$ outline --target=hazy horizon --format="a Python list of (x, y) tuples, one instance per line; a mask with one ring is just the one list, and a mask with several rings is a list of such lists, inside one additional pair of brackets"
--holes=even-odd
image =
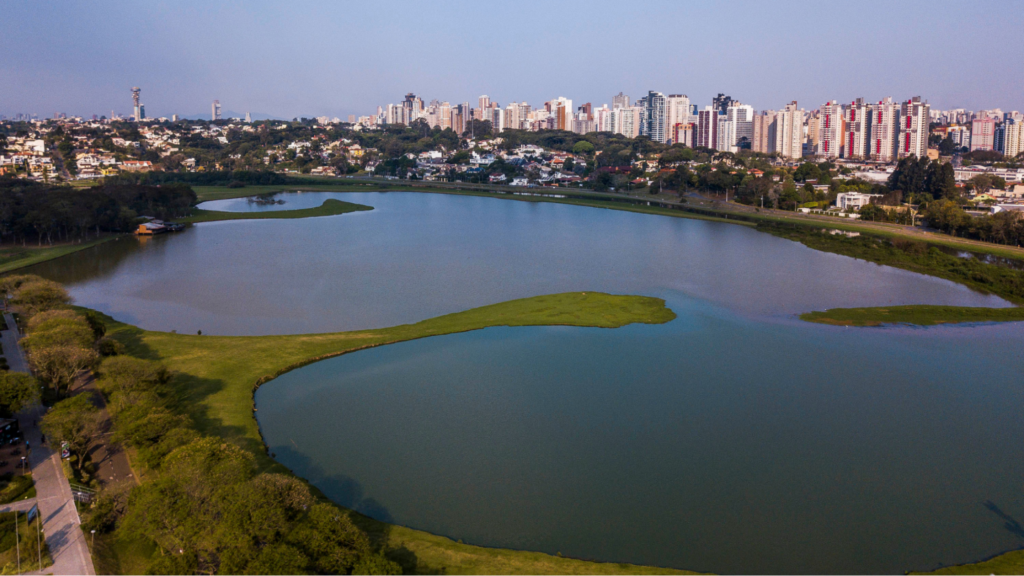
[(177, 115), (208, 117), (212, 100), (219, 99), (225, 111), (282, 117), (366, 115), (412, 91), (426, 100), (475, 103), (482, 93), (503, 105), (524, 100), (534, 105), (561, 96), (600, 107), (621, 90), (635, 100), (651, 90), (689, 95), (693, 104), (706, 105), (719, 91), (758, 109), (779, 108), (793, 100), (810, 109), (830, 100), (925, 97), (935, 108), (1024, 110), (1020, 80), (1011, 72), (1024, 66), (1024, 53), (1012, 48), (1024, 18), (1016, 3), (1000, 0), (970, 3), (934, 2), (926, 9), (877, 1), (850, 6), (825, 6), (809, 2), (791, 2), (783, 6), (741, 1), (724, 4), (680, 4), (660, 1), (626, 5), (604, 1), (551, 4), (530, 1), (509, 6), (462, 2), (411, 5), (393, 2), (351, 5), (309, 1), (282, 5), (264, 2), (208, 4), (197, 2), (135, 4), (121, 1), (73, 2), (51, 5), (17, 3), (6, 5), (8, 28), (0, 38), (1, 114), (29, 113), (48, 118), (56, 112), (86, 116), (131, 113), (131, 86), (140, 86), (148, 117)]

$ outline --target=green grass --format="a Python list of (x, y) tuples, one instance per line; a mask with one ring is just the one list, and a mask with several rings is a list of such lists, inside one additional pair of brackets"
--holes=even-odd
[(342, 201), (334, 199), (326, 199), (320, 207), (292, 210), (287, 210), (252, 212), (227, 212), (196, 209), (193, 215), (176, 221), (183, 223), (193, 223), (230, 220), (277, 219), (291, 219), (338, 215), (352, 212), (372, 210), (372, 207)]
[(57, 258), (83, 250), (110, 240), (117, 236), (112, 235), (81, 243), (70, 243), (53, 246), (39, 247), (28, 246), (24, 247), (17, 246), (0, 248), (0, 274), (9, 272), (45, 261)]
[[(493, 326), (534, 326), (555, 325), (614, 328), (634, 323), (661, 324), (676, 318), (660, 298), (576, 292), (533, 297), (468, 310), (416, 323), (388, 328), (323, 334), (245, 337), (186, 335), (148, 331), (107, 318), (107, 334), (124, 344), (129, 355), (163, 361), (174, 373), (172, 384), (200, 432), (221, 437), (253, 452), (262, 470), (287, 472), (267, 455), (254, 416), (253, 391), (261, 384), (285, 372), (321, 359), (370, 347), (438, 335), (470, 331)], [(390, 547), (405, 548), (415, 554), (417, 571), (456, 573), (666, 573), (677, 571), (628, 565), (586, 562), (538, 553), (483, 548), (455, 542), (442, 537), (361, 517), (358, 522), (373, 536), (386, 535)]]
[(932, 572), (909, 572), (909, 574), (935, 574), (968, 575), (1004, 574), (1011, 575), (1024, 574), (1024, 550), (1017, 550), (1002, 554), (988, 560), (976, 563), (952, 566), (939, 569)]
[(242, 188), (229, 188), (225, 186), (192, 186), (200, 202), (248, 197), (280, 192), (299, 191), (345, 192), (372, 191), (379, 190), (381, 185), (374, 183), (361, 183), (340, 181), (336, 184), (276, 185), (248, 185)]
[(799, 317), (805, 321), (832, 325), (855, 326), (879, 326), (885, 324), (909, 324), (925, 326), (941, 324), (976, 322), (1003, 322), (1024, 321), (1024, 307), (995, 308), (919, 305), (853, 308), (844, 308), (804, 313)]
[(0, 504), (8, 504), (17, 501), (27, 500), (36, 497), (36, 491), (31, 473), (23, 475), (14, 475), (9, 473), (0, 477)]

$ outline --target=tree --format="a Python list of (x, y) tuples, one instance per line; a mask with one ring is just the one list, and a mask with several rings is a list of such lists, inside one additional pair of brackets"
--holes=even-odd
[(114, 356), (104, 360), (100, 367), (100, 376), (97, 382), (98, 387), (111, 398), (115, 410), (120, 410), (132, 404), (141, 391), (166, 384), (169, 379), (169, 374), (166, 368), (160, 363), (127, 356)]
[(99, 410), (93, 404), (89, 394), (79, 394), (70, 398), (63, 400), (52, 407), (43, 418), (41, 423), (42, 429), (46, 435), (56, 442), (67, 442), (71, 453), (78, 456), (77, 468), (81, 471), (89, 444), (99, 431)]
[(80, 372), (94, 365), (99, 356), (94, 350), (76, 346), (61, 345), (36, 348), (28, 351), (29, 361), (40, 380), (49, 385), (59, 393), (66, 392)]
[(29, 350), (37, 348), (53, 346), (77, 346), (83, 348), (90, 348), (95, 338), (95, 333), (85, 318), (72, 310), (48, 310), (35, 315), (28, 321), (28, 335), (22, 342), (24, 347)]
[(956, 145), (952, 139), (951, 135), (946, 134), (948, 135), (939, 143), (938, 147), (940, 155), (949, 156), (955, 153), (956, 149)]
[(39, 386), (35, 379), (28, 374), (12, 372), (1, 372), (0, 377), (0, 412), (8, 416), (18, 412), (25, 407), (35, 402), (39, 396)]
[(564, 161), (562, 170), (565, 172), (572, 172), (574, 167), (574, 162), (572, 158), (568, 158)]
[(42, 279), (27, 282), (19, 286), (12, 299), (12, 303), (20, 308), (26, 316), (32, 316), (40, 312), (69, 305), (72, 301), (70, 296), (62, 285), (56, 282)]
[(929, 194), (934, 198), (957, 199), (960, 194), (956, 187), (955, 174), (951, 163), (932, 162), (928, 169), (926, 186)]
[(595, 149), (594, 144), (584, 140), (582, 140), (573, 145), (572, 150), (573, 153), (579, 155), (589, 155), (593, 153)]
[(328, 574), (343, 574), (351, 572), (356, 564), (365, 556), (371, 553), (369, 541), (366, 535), (353, 524), (348, 514), (329, 504), (319, 503), (312, 506), (305, 521), (291, 534), (289, 540), (306, 551), (309, 556), (314, 559), (315, 568), (318, 572)]

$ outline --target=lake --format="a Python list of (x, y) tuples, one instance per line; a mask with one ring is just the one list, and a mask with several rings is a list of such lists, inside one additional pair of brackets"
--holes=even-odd
[(372, 206), (374, 211), (305, 220), (236, 221), (202, 224), (176, 235), (114, 241), (32, 270), (68, 284), (77, 302), (150, 329), (219, 334), (284, 334), (390, 326), (520, 297), (579, 289), (663, 297), (679, 318), (662, 326), (635, 325), (613, 330), (563, 327), (497, 328), (395, 344), (330, 359), (287, 373), (257, 390), (259, 425), (274, 456), (338, 502), (378, 518), (478, 544), (724, 573), (892, 573), (976, 560), (1024, 543), (1024, 466), (1024, 427), (1020, 423), (1023, 323), (929, 328), (843, 328), (800, 323), (798, 312), (835, 307), (898, 304), (1007, 305), (950, 282), (812, 250), (743, 226), (563, 205), (444, 195), (393, 193), (283, 193), (284, 205), (257, 206), (240, 199), (207, 203), (204, 209), (269, 210), (317, 206), (328, 196)]

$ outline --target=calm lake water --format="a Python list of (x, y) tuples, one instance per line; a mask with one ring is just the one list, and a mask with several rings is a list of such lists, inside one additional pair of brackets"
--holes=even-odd
[(828, 307), (918, 303), (1000, 306), (1007, 303), (948, 282), (824, 253), (741, 226), (569, 206), (414, 193), (285, 194), (286, 205), (255, 206), (240, 200), (205, 204), (219, 210), (288, 209), (319, 205), (327, 196), (374, 206), (373, 211), (316, 219), (211, 223), (147, 241), (119, 240), (33, 270), (70, 284), (75, 301), (147, 328), (223, 334), (301, 333), (388, 326), (520, 297), (578, 289), (662, 296), (679, 317), (666, 325), (619, 328), (494, 328), (370, 349), (303, 367), (262, 386), (256, 394), (260, 427), (275, 457), (337, 501), (378, 518), (483, 545), (530, 549), (573, 556), (729, 573), (894, 573), (974, 560), (1024, 545), (1024, 456), (1024, 427), (1021, 423), (1024, 323), (959, 327), (856, 329), (802, 324), (794, 314)]

